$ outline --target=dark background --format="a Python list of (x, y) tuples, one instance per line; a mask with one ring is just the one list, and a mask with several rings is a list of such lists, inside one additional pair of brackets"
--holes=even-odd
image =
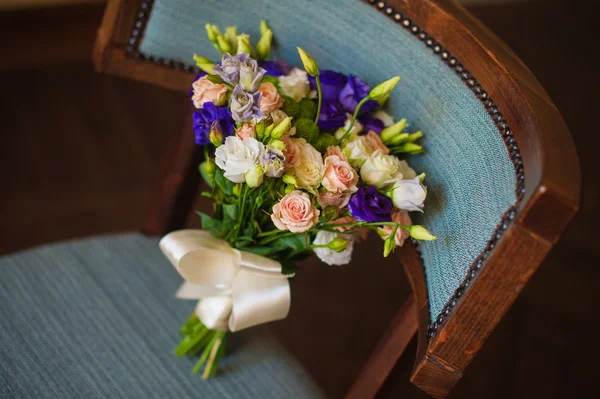
[[(102, 15), (103, 4), (96, 4), (0, 12), (0, 255), (38, 245), (82, 236), (135, 230), (141, 226), (145, 208), (169, 139), (180, 133), (188, 100), (184, 95), (133, 82), (94, 73), (90, 60), (92, 43)], [(599, 398), (597, 377), (599, 295), (598, 178), (597, 156), (599, 127), (599, 68), (594, 62), (599, 51), (597, 25), (599, 7), (592, 2), (544, 1), (472, 6), (470, 10), (505, 41), (533, 71), (561, 111), (573, 135), (580, 155), (584, 181), (582, 210), (465, 373), (451, 396), (457, 398)], [(329, 268), (315, 261), (304, 262), (299, 277), (293, 282), (294, 304), (290, 318), (271, 325), (276, 334), (332, 397), (340, 397), (346, 391), (397, 308), (409, 294), (409, 286), (396, 259), (383, 260), (369, 243), (358, 246), (353, 264), (344, 268)], [(414, 341), (379, 396), (386, 398), (423, 398), (428, 397), (408, 381), (415, 350)], [(198, 221), (191, 216), (189, 225), (198, 226)]]

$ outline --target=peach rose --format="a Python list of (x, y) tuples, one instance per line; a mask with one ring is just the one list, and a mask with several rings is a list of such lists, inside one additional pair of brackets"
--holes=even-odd
[(211, 102), (217, 106), (221, 106), (225, 104), (227, 99), (227, 90), (225, 84), (217, 84), (210, 82), (205, 76), (195, 81), (192, 85), (193, 91), (192, 100), (195, 107), (199, 109), (202, 108), (205, 102)]
[(255, 136), (255, 127), (253, 124), (249, 123), (245, 123), (239, 128), (238, 128), (236, 133), (239, 138), (243, 140), (247, 138), (254, 138)]
[(369, 131), (364, 137), (366, 143), (370, 145), (373, 150), (373, 151), (380, 150), (384, 155), (388, 155), (390, 151), (388, 147), (384, 144), (378, 134), (373, 131)]
[[(341, 232), (354, 232), (353, 236), (356, 241), (358, 241), (366, 239), (369, 233), (369, 229), (365, 227), (342, 226), (338, 226), (333, 228)], [(337, 219), (329, 223), (335, 225), (340, 224), (355, 223), (357, 221), (353, 217), (349, 216), (345, 216)]]
[(295, 233), (303, 232), (311, 228), (317, 223), (320, 212), (317, 208), (312, 205), (310, 198), (308, 194), (299, 190), (295, 190), (284, 196), (279, 202), (273, 206), (273, 211), (271, 218), (276, 227), (280, 230), (288, 230)]
[(331, 206), (335, 207), (340, 208), (346, 207), (351, 197), (351, 193), (338, 193), (327, 191), (325, 191), (318, 194), (317, 199), (318, 204), (323, 208), (327, 206)]
[(262, 94), (262, 98), (260, 104), (260, 109), (263, 114), (269, 114), (270, 112), (280, 108), (283, 104), (284, 101), (277, 91), (276, 87), (270, 82), (266, 82), (261, 84), (258, 91)]
[(322, 181), (322, 185), (329, 191), (334, 192), (353, 192), (357, 191), (356, 185), (358, 181), (358, 175), (354, 169), (348, 162), (343, 160), (336, 155), (332, 155), (325, 158), (325, 170)]
[(341, 160), (346, 161), (348, 161), (346, 157), (342, 152), (341, 148), (338, 146), (329, 146), (326, 152), (325, 157), (328, 157), (333, 155), (338, 156)]
[[(403, 225), (410, 226), (412, 223), (409, 214), (405, 210), (394, 209), (391, 213), (392, 217), (392, 221)], [(402, 246), (405, 240), (410, 236), (408, 231), (402, 228), (398, 228), (396, 232), (395, 237), (396, 246)], [(384, 240), (388, 238), (392, 232), (395, 226), (385, 226), (379, 229), (380, 235)]]
[(300, 147), (296, 141), (286, 136), (281, 138), (286, 147), (283, 151), (283, 153), (286, 159), (286, 171), (293, 169), (300, 163)]

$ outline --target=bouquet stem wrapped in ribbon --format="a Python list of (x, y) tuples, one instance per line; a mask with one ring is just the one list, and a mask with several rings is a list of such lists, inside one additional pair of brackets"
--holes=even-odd
[(215, 25), (207, 25), (207, 34), (222, 58), (216, 63), (202, 56), (193, 56), (202, 72), (192, 84), (193, 124), (196, 143), (204, 147), (206, 158), (199, 170), (210, 189), (202, 194), (214, 200), (213, 216), (201, 213), (202, 230), (183, 230), (170, 233), (161, 240), (159, 247), (186, 281), (177, 293), (178, 298), (199, 300), (195, 311), (180, 329), (181, 342), (175, 350), (177, 355), (201, 355), (193, 372), (203, 371), (204, 379), (216, 374), (218, 361), (225, 353), (226, 334), (287, 317), (292, 298), (288, 280), (296, 274), (297, 262), (315, 253), (327, 265), (343, 265), (350, 262), (354, 245), (373, 229), (384, 240), (383, 253), (387, 256), (407, 239), (435, 240), (425, 227), (411, 224), (410, 211), (422, 212), (427, 191), (423, 184), (424, 174), (418, 175), (401, 157), (421, 153), (424, 149), (415, 142), (422, 136), (421, 132), (408, 133), (405, 118), (397, 122), (382, 109), (391, 92), (401, 79), (395, 76), (371, 88), (358, 77), (320, 69), (307, 52), (298, 48), (303, 71), (280, 59), (269, 60), (273, 35), (266, 22), (261, 21), (261, 39), (254, 48), (248, 35), (237, 33), (236, 27), (228, 27), (223, 34)]

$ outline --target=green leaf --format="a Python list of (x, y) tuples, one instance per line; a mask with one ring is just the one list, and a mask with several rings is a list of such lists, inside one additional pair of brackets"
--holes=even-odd
[(224, 238), (224, 233), (223, 222), (208, 215), (202, 212), (196, 212), (201, 217), (202, 229), (206, 230), (212, 235), (218, 238)]
[(230, 219), (234, 221), (237, 221), (239, 217), (239, 212), (238, 205), (236, 204), (223, 204), (223, 210), (224, 218), (226, 218)]
[(232, 196), (233, 194), (233, 184), (231, 181), (224, 177), (224, 173), (223, 169), (217, 168), (215, 172), (215, 182), (218, 188), (228, 196)]
[(211, 189), (214, 187), (214, 180), (209, 177), (205, 169), (206, 161), (199, 165), (199, 171), (203, 179)]
[(289, 259), (283, 259), (279, 261), (282, 265), (282, 274), (286, 274), (285, 275), (289, 274), (296, 273), (296, 272), (298, 268), (295, 262)]

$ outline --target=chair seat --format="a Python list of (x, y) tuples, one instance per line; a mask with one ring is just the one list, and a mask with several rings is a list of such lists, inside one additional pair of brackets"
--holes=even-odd
[(174, 294), (182, 279), (159, 251), (157, 239), (133, 233), (111, 236), (99, 237), (52, 245), (0, 258), (0, 397), (36, 398), (47, 397), (74, 398), (106, 397), (115, 398), (186, 398), (275, 398), (294, 397), (301, 398), (324, 397), (321, 392), (299, 364), (289, 355), (264, 326), (254, 328), (231, 335), (227, 345), (235, 351), (222, 360), (220, 375), (207, 381), (190, 372), (197, 359), (176, 357), (172, 352), (178, 341), (177, 329), (193, 310), (195, 302), (174, 299)]

